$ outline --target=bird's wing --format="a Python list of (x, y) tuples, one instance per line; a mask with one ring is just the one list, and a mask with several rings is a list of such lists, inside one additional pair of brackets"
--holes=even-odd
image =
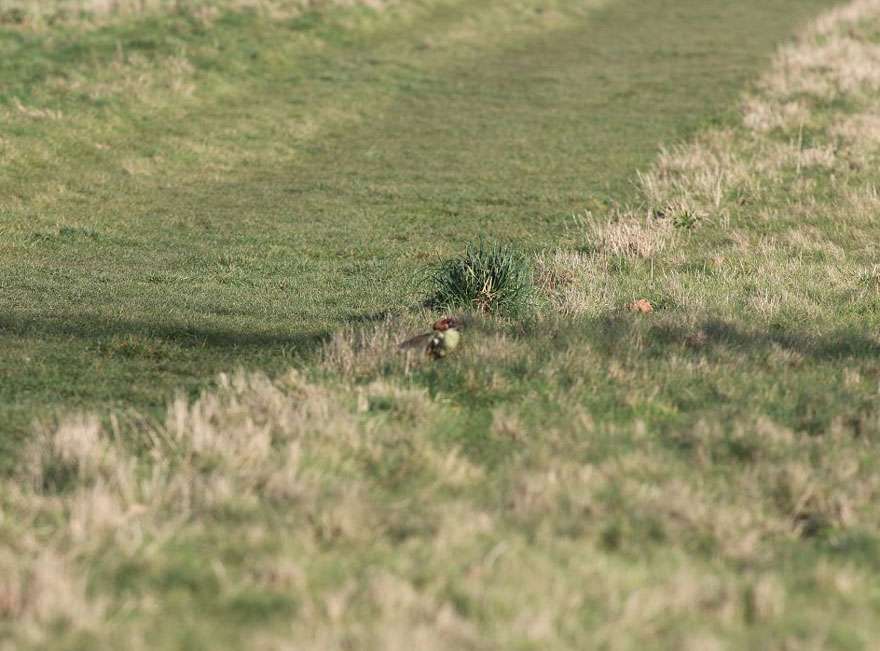
[(430, 340), (435, 333), (431, 332), (411, 338), (403, 342), (399, 346), (399, 350), (406, 350), (419, 348), (426, 349)]

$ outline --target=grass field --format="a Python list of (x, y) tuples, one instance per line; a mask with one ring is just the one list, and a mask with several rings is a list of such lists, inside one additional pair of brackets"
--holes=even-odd
[[(880, 478), (875, 471), (880, 435), (878, 155), (880, 144), (880, 3), (801, 1), (411, 2), (303, 9), (295, 2), (141, 3), (54, 3), (61, 12), (0, 0), (0, 158), (0, 342), (0, 402), (6, 470), (0, 483), (0, 643), (12, 648), (487, 649), (873, 649), (880, 640)], [(509, 241), (529, 257), (537, 290), (532, 313), (522, 320), (473, 314), (457, 354), (437, 364), (399, 356), (394, 344), (437, 318), (420, 305), (425, 266), (483, 235)], [(625, 309), (641, 297), (655, 306), (647, 315)]]
[(384, 311), (398, 311), (420, 297), (412, 277), (425, 263), (458, 250), (479, 234), (498, 235), (534, 251), (559, 244), (574, 213), (624, 203), (634, 196), (634, 170), (648, 168), (660, 142), (677, 142), (706, 124), (735, 116), (740, 91), (768, 60), (776, 44), (828, 1), (765, 2), (646, 2), (601, 2), (528, 2), (410, 2), (381, 11), (331, 8), (299, 15), (249, 11), (102, 15), (88, 22), (6, 24), (0, 43), (2, 132), (0, 179), (0, 260), (4, 269), (0, 319), (5, 344), (0, 355), (2, 428), (22, 437), (33, 419), (57, 406), (65, 409), (113, 406), (160, 409), (171, 392), (183, 388), (194, 393), (217, 373), (241, 366), (278, 372), (338, 326)]

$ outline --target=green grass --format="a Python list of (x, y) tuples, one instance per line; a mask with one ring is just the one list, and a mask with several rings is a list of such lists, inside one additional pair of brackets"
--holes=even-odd
[[(0, 481), (0, 642), (19, 648), (422, 649), (873, 649), (880, 638), (880, 474), (878, 209), (880, 9), (869, 1), (819, 23), (770, 62), (772, 48), (827, 3), (609, 2), (587, 8), (560, 0), (535, 13), (532, 3), (416, 3), (382, 12), (330, 10), (271, 22), (259, 13), (222, 14), (208, 30), (199, 20), (162, 13), (7, 32), (3, 42), (23, 57), (19, 65), (5, 64), (5, 116), (1, 255), (4, 261), (4, 411), (11, 461)], [(453, 259), (482, 235), (527, 255), (537, 302), (526, 320), (468, 313), (460, 349), (439, 362), (399, 354), (396, 344), (437, 317), (422, 307), (421, 270), (438, 259)], [(78, 407), (91, 411), (54, 421), (46, 414)], [(648, 315), (626, 309), (639, 298), (654, 305)], [(159, 61), (177, 72), (156, 76)]]
[(434, 309), (449, 313), (459, 310), (474, 311), (515, 318), (527, 317), (534, 303), (534, 291), (529, 260), (511, 245), (481, 240), (477, 243), (469, 243), (463, 255), (439, 262), (429, 273), (432, 293), (427, 302)]
[(428, 261), (457, 251), (482, 234), (518, 242), (528, 251), (561, 241), (573, 212), (612, 205), (631, 197), (634, 170), (649, 166), (660, 142), (673, 142), (733, 114), (743, 86), (764, 66), (774, 46), (828, 1), (766, 3), (706, 1), (577, 3), (559, 0), (539, 11), (530, 3), (408, 3), (405, 9), (332, 11), (279, 20), (248, 12), (220, 14), (208, 25), (184, 14), (135, 15), (84, 29), (73, 23), (34, 32), (7, 25), (0, 36), (0, 105), (4, 113), (0, 183), (0, 258), (3, 270), (0, 303), (3, 444), (27, 434), (31, 420), (59, 409), (117, 406), (156, 409), (179, 387), (194, 392), (220, 371), (238, 366), (280, 370), (338, 326), (384, 311), (397, 311), (419, 298), (410, 278)]

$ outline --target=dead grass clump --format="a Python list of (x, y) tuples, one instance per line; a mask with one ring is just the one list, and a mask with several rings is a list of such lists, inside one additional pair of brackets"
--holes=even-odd
[(766, 134), (776, 129), (785, 130), (793, 130), (806, 123), (810, 115), (808, 107), (803, 101), (795, 100), (782, 102), (770, 101), (762, 97), (752, 95), (745, 98), (742, 111), (744, 126), (751, 130), (760, 134)]
[[(360, 377), (372, 375), (401, 357), (398, 346), (406, 337), (407, 329), (399, 321), (389, 319), (382, 323), (365, 326), (351, 326), (335, 332), (327, 343), (321, 349), (321, 367), (326, 370), (347, 377)], [(420, 325), (424, 331), (430, 330), (430, 326)], [(425, 323), (430, 323), (426, 318)]]
[(22, 469), (25, 478), (36, 490), (52, 492), (63, 491), (74, 485), (79, 486), (92, 484), (117, 467), (119, 462), (115, 448), (103, 437), (101, 425), (96, 417), (79, 415), (64, 421), (57, 428), (43, 430), (36, 438), (37, 443), (29, 447)]
[(864, 40), (854, 33), (846, 34), (836, 32), (822, 37), (815, 36), (804, 42), (782, 49), (777, 64), (766, 80), (768, 90), (784, 98), (810, 96), (823, 100), (829, 100), (842, 95), (860, 95), (876, 92), (880, 87), (880, 45)]
[(723, 216), (722, 211), (732, 190), (745, 190), (754, 184), (755, 175), (760, 172), (760, 162), (753, 160), (756, 154), (743, 147), (740, 134), (731, 129), (705, 132), (693, 143), (662, 150), (653, 168), (648, 172), (639, 175), (641, 189), (650, 206), (666, 206), (664, 211), (670, 213), (673, 222), (680, 215), (690, 214), (699, 219)]
[(867, 153), (876, 153), (880, 148), (880, 116), (875, 112), (869, 113), (860, 113), (842, 118), (831, 126), (831, 135), (839, 139), (847, 151), (855, 151)]
[(711, 574), (705, 574), (683, 568), (666, 580), (654, 585), (639, 588), (629, 595), (617, 620), (608, 624), (612, 626), (626, 626), (636, 628), (647, 638), (653, 628), (668, 620), (670, 616), (703, 613), (712, 613), (723, 622), (732, 622), (740, 612), (742, 600), (736, 584), (728, 580), (723, 580)]
[(673, 238), (672, 220), (660, 219), (650, 213), (640, 216), (633, 213), (622, 213), (614, 216), (611, 220), (603, 222), (595, 219), (591, 214), (586, 214), (585, 225), (587, 238), (597, 253), (616, 256), (640, 258), (652, 258), (662, 253)]
[(854, 189), (846, 190), (843, 194), (843, 201), (845, 213), (851, 220), (870, 225), (875, 224), (880, 214), (880, 189), (875, 185), (865, 185)]
[(599, 312), (610, 304), (608, 284), (610, 280), (605, 263), (595, 256), (579, 252), (558, 250), (538, 254), (534, 260), (536, 288), (549, 303), (554, 312), (564, 317), (570, 317)]
[(41, 548), (31, 540), (24, 550), (19, 548), (14, 555), (0, 549), (0, 628), (7, 622), (14, 622), (22, 640), (35, 645), (45, 644), (53, 628), (65, 627), (69, 630), (81, 631), (94, 630), (101, 622), (106, 611), (105, 599), (89, 597), (87, 590), (87, 578), (70, 553), (48, 548)]
[(811, 121), (811, 112), (805, 102), (808, 98), (825, 101), (845, 97), (867, 99), (880, 88), (880, 46), (871, 38), (871, 29), (862, 29), (862, 25), (876, 17), (878, 9), (876, 0), (856, 0), (824, 14), (795, 43), (781, 48), (771, 69), (762, 80), (759, 96), (748, 101), (746, 112), (746, 126), (762, 133), (777, 127), (790, 128), (804, 125)]
[(406, 651), (413, 648), (441, 651), (445, 649), (477, 649), (484, 648), (473, 624), (461, 618), (452, 604), (438, 599), (425, 590), (416, 588), (407, 580), (388, 573), (380, 573), (372, 579), (369, 589), (380, 621), (374, 630), (376, 636), (370, 646), (391, 651)]
[[(84, 94), (96, 101), (117, 97), (130, 98), (145, 106), (156, 107), (184, 99), (193, 95), (197, 89), (195, 81), (195, 69), (184, 49), (172, 56), (149, 57), (139, 53), (126, 52), (120, 47), (109, 64), (99, 68), (72, 69), (62, 78), (49, 79), (48, 88), (56, 92)], [(21, 112), (29, 116), (35, 115), (33, 108), (26, 111), (21, 107)]]
[(64, 116), (60, 110), (56, 110), (45, 108), (30, 107), (22, 103), (19, 98), (14, 98), (12, 104), (15, 110), (20, 115), (35, 120), (62, 120)]

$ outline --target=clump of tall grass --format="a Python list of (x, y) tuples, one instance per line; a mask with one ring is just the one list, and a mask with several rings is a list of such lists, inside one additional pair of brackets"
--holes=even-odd
[(527, 257), (510, 245), (496, 242), (487, 242), (482, 239), (477, 243), (469, 243), (463, 256), (444, 260), (430, 270), (429, 277), (432, 288), (432, 294), (429, 302), (432, 307), (444, 310), (462, 309), (513, 317), (523, 316), (531, 308), (534, 291), (531, 268)]

